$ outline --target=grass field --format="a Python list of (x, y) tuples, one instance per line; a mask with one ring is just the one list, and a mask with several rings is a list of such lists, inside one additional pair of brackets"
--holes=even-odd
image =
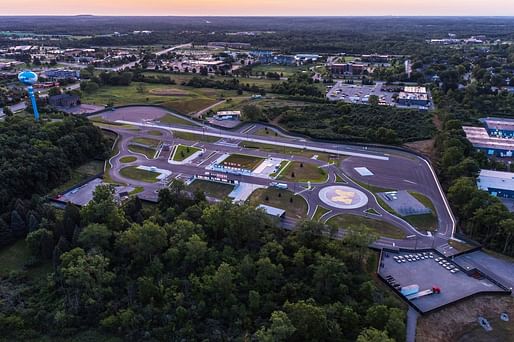
[(131, 167), (125, 167), (120, 170), (120, 174), (124, 177), (132, 179), (150, 183), (155, 183), (159, 180), (157, 178), (160, 174), (156, 172), (139, 169), (138, 168), (134, 166), (129, 166)]
[(192, 126), (197, 126), (196, 124), (190, 121), (180, 117), (170, 114), (166, 114), (158, 119), (161, 123), (172, 124), (176, 124)]
[(272, 153), (279, 153), (287, 155), (291, 155), (302, 156), (309, 158), (313, 157), (314, 155), (318, 155), (318, 160), (327, 161), (328, 163), (329, 158), (329, 154), (325, 153), (315, 153), (311, 151), (296, 148), (292, 148), (284, 146), (278, 145), (274, 145), (262, 143), (257, 143), (253, 142), (243, 141), (240, 146), (251, 149), (257, 149), (261, 151)]
[(199, 151), (201, 151), (201, 149), (195, 147), (182, 145), (177, 145), (175, 149), (175, 151), (173, 155), (173, 160), (176, 161), (182, 161), (186, 159), (195, 153)]
[(237, 167), (253, 171), (260, 164), (264, 161), (264, 158), (249, 155), (241, 154), (232, 154), (225, 159), (220, 163), (226, 166)]
[(418, 215), (404, 217), (404, 219), (410, 223), (415, 227), (424, 230), (431, 231), (435, 231), (438, 225), (438, 219), (435, 208), (431, 200), (427, 197), (422, 194), (415, 192), (409, 192), (414, 197), (421, 203), (432, 211), (430, 214)]
[(381, 220), (377, 220), (360, 216), (347, 214), (343, 214), (334, 217), (327, 221), (327, 224), (335, 225), (338, 228), (345, 228), (350, 226), (358, 228), (361, 224), (376, 232), (379, 236), (392, 238), (397, 239), (402, 239), (406, 236), (404, 232), (398, 228), (388, 223)]
[(104, 167), (104, 161), (94, 160), (86, 163), (72, 170), (71, 174), (71, 178), (66, 182), (54, 189), (50, 192), (50, 196), (54, 196), (71, 187), (76, 184), (102, 172)]
[(144, 155), (149, 159), (153, 159), (157, 150), (150, 148), (138, 145), (128, 145), (128, 149), (130, 152), (143, 154)]
[(220, 199), (227, 197), (232, 191), (235, 187), (233, 185), (215, 182), (204, 180), (194, 180), (187, 188), (188, 190), (193, 191), (199, 189), (204, 192), (207, 196), (214, 197)]
[(145, 145), (150, 148), (154, 148), (154, 149), (158, 147), (160, 143), (160, 140), (150, 138), (138, 137), (139, 138), (134, 138), (131, 140), (132, 142), (140, 144)]
[(328, 176), (325, 170), (321, 168), (314, 164), (297, 162), (295, 161), (290, 163), (277, 179), (290, 181), (303, 182), (307, 182), (309, 181), (317, 183), (325, 182)]
[(206, 135), (190, 133), (188, 132), (183, 132), (173, 131), (173, 135), (177, 138), (185, 140), (193, 141), (197, 141), (210, 142), (210, 143), (218, 141), (221, 138)]
[[(9, 246), (6, 246), (0, 249), (0, 277), (8, 276), (11, 271), (23, 271), (25, 263), (27, 262), (30, 257), (30, 253), (24, 239), (22, 239)], [(51, 262), (46, 262), (34, 268), (27, 269), (27, 273), (31, 279), (43, 277), (52, 270)]]
[(256, 206), (263, 204), (282, 209), (286, 211), (286, 217), (301, 219), (306, 217), (308, 208), (306, 201), (300, 195), (294, 195), (291, 191), (269, 188), (267, 189), (258, 189), (254, 191), (247, 201), (251, 205)]
[(502, 342), (513, 341), (514, 333), (514, 322), (511, 317), (509, 322), (503, 321), (496, 317), (492, 318), (490, 317), (486, 317), (492, 326), (493, 330), (489, 332), (485, 331), (477, 322), (474, 327), (467, 331), (455, 341), (457, 342), (474, 342), (478, 341), (483, 342)]
[(134, 156), (127, 156), (120, 158), (120, 162), (123, 163), (130, 163), (135, 161), (138, 159)]
[(263, 73), (261, 72), (267, 73), (269, 72), (281, 74), (284, 76), (282, 77), (288, 77), (292, 75), (297, 72), (306, 71), (310, 69), (306, 66), (300, 66), (302, 67), (295, 66), (273, 65), (266, 65), (262, 64), (256, 66), (252, 68), (252, 72), (255, 74), (256, 73)]
[(284, 136), (273, 130), (264, 128), (261, 128), (252, 133), (253, 135), (264, 136), (271, 139), (289, 139), (289, 138)]
[(157, 130), (151, 130), (147, 132), (149, 134), (155, 136), (161, 136), (164, 134), (161, 131)]
[(170, 85), (158, 84), (147, 84), (143, 83), (147, 91), (142, 93), (138, 91), (138, 82), (134, 82), (129, 86), (104, 86), (95, 92), (90, 94), (85, 93), (81, 100), (84, 103), (100, 105), (104, 105), (111, 102), (115, 105), (138, 104), (154, 104), (161, 105), (175, 112), (182, 114), (186, 114), (200, 110), (217, 102), (217, 98), (221, 95), (221, 91), (215, 92), (180, 86), (172, 87), (180, 90), (186, 94), (178, 96), (161, 96), (154, 93), (170, 89)]
[(317, 206), (314, 214), (312, 218), (313, 221), (319, 221), (322, 216), (331, 211), (331, 210), (328, 209), (321, 206)]

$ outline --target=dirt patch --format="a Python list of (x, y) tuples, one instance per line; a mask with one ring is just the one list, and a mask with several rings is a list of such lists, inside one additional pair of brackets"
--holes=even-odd
[(404, 144), (406, 147), (423, 154), (428, 156), (432, 159), (435, 155), (434, 154), (434, 147), (435, 139), (431, 139), (427, 140), (423, 140)]
[[(477, 335), (482, 333), (477, 320), (478, 316), (483, 316), (492, 322), (496, 321), (498, 323), (493, 325), (493, 331), (489, 333), (489, 337), (492, 337), (491, 341), (494, 341), (495, 334), (502, 333), (504, 327), (499, 326), (499, 320), (496, 320), (502, 312), (507, 312), (511, 318), (510, 322), (501, 322), (507, 325), (514, 324), (514, 298), (510, 296), (495, 296), (485, 295), (473, 298), (448, 307), (439, 311), (420, 317), (418, 320), (416, 335), (416, 342), (465, 341), (472, 341), (473, 336), (468, 336), (475, 331)], [(475, 330), (476, 326), (480, 328)], [(479, 339), (474, 340), (479, 342)]]
[(188, 92), (180, 89), (170, 88), (154, 88), (149, 91), (150, 94), (160, 96), (186, 96), (190, 95)]

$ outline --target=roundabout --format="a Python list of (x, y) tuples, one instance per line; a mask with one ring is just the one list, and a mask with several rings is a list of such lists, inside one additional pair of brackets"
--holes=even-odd
[(320, 200), (324, 203), (334, 208), (343, 209), (356, 209), (365, 206), (368, 202), (368, 197), (361, 191), (351, 187), (345, 186), (341, 186), (337, 185), (335, 186), (329, 186), (324, 188), (320, 190), (319, 195)]

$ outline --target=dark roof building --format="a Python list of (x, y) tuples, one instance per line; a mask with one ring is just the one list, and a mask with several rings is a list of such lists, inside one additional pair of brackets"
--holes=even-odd
[(76, 106), (80, 105), (80, 97), (76, 95), (66, 94), (60, 94), (62, 95), (57, 95), (49, 97), (49, 102), (51, 106), (56, 107), (67, 107), (67, 108)]

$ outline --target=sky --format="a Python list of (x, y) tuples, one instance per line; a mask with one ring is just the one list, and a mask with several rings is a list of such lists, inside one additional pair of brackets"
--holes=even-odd
[(268, 15), (291, 16), (383, 16), (391, 15), (436, 16), (514, 16), (514, 0), (0, 0), (0, 15), (73, 15), (82, 14), (105, 15), (147, 15), (230, 16), (264, 16)]

